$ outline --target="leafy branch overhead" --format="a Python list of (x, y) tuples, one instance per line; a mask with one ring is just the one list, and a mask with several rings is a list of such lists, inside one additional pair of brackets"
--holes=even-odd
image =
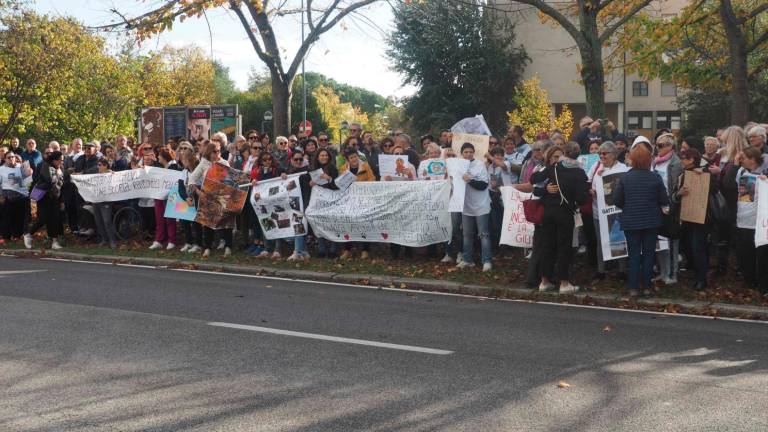
[(227, 8), (234, 13), (246, 34), (256, 54), (268, 69), (272, 83), (273, 98), (274, 128), (277, 133), (286, 134), (289, 130), (291, 123), (290, 103), (292, 96), (292, 84), (302, 63), (313, 44), (319, 40), (322, 35), (330, 30), (351, 14), (380, 0), (365, 0), (351, 1), (333, 0), (319, 8), (313, 0), (306, 0), (305, 7), (308, 29), (308, 33), (293, 57), (287, 64), (283, 63), (277, 35), (274, 29), (275, 20), (285, 15), (301, 12), (301, 9), (289, 6), (287, 1), (280, 1), (273, 5), (269, 0), (166, 0), (153, 9), (132, 18), (115, 8), (113, 12), (120, 17), (120, 21), (100, 28), (109, 30), (122, 29), (135, 33), (140, 41), (171, 29), (176, 20), (181, 21), (190, 18), (203, 16), (207, 10), (215, 8)]

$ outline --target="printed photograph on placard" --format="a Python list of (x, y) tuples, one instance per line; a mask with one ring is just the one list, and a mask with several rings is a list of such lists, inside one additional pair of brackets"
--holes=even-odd
[(616, 173), (618, 174), (613, 174), (602, 177), (603, 182), (603, 186), (605, 201), (606, 206), (614, 206), (613, 197), (613, 192), (624, 173)]
[(233, 187), (241, 185), (246, 185), (250, 183), (250, 174), (227, 166), (219, 163), (213, 163), (206, 174), (206, 178)]
[(619, 217), (620, 213), (615, 213), (607, 216), (608, 229), (610, 249), (611, 251), (611, 257), (622, 257), (627, 255), (627, 247), (626, 238), (621, 226)]
[(194, 142), (203, 140), (210, 139), (211, 119), (211, 108), (208, 106), (203, 106), (201, 107), (192, 107), (188, 108), (187, 126), (189, 139)]
[(738, 191), (739, 195), (738, 200), (742, 202), (755, 202), (755, 193), (757, 177), (753, 175), (743, 175), (739, 180)]
[(163, 145), (163, 108), (148, 108), (142, 110), (141, 117), (141, 142), (156, 145)]
[(240, 213), (247, 199), (247, 192), (206, 178), (203, 184), (203, 190), (214, 195), (215, 195), (226, 211), (234, 213)]

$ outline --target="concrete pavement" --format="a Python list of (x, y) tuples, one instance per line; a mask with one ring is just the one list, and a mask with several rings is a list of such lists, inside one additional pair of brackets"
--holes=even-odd
[(32, 273), (0, 273), (0, 428), (9, 431), (411, 431), (434, 430), (469, 431), (581, 431), (768, 430), (768, 325), (759, 323), (737, 322), (487, 300), (472, 298), (173, 270), (22, 259), (0, 258), (3, 271)]

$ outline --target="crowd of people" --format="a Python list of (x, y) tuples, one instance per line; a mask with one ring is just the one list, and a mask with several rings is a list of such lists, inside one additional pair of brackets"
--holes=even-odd
[[(490, 136), (488, 154), (476, 158), (474, 145), (465, 142), (454, 152), (452, 132), (444, 129), (437, 138), (426, 134), (415, 143), (405, 132), (377, 139), (354, 122), (344, 143), (332, 145), (328, 135), (275, 137), (252, 130), (230, 142), (226, 134), (216, 133), (208, 140), (169, 139), (164, 145), (137, 144), (129, 137), (118, 135), (112, 143), (74, 139), (68, 146), (52, 140), (41, 153), (35, 140), (28, 138), (23, 149), (16, 137), (0, 149), (0, 243), (23, 241), (26, 248), (33, 248), (34, 234), (45, 225), (52, 249), (64, 248), (65, 223), (70, 233), (84, 236), (106, 246), (119, 247), (112, 218), (112, 203), (92, 203), (96, 230), (80, 228), (78, 212), (84, 204), (70, 175), (106, 173), (150, 166), (183, 171), (188, 174), (178, 189), (182, 198), (195, 206), (207, 171), (216, 162), (249, 173), (253, 183), (301, 173), (302, 198), (306, 209), (313, 187), (336, 189), (334, 180), (346, 171), (354, 174), (358, 182), (395, 180), (379, 171), (379, 154), (407, 156), (405, 181), (444, 180), (448, 174), (430, 178), (421, 162), (429, 159), (458, 157), (471, 161), (462, 179), (467, 185), (463, 211), (451, 213), (452, 231), (449, 243), (427, 247), (427, 254), (446, 264), (455, 263), (459, 270), (475, 266), (475, 245), (479, 245), (479, 257), (483, 272), (493, 271), (493, 256), (499, 253), (503, 214), (500, 186), (511, 186), (536, 198), (542, 216), (536, 221), (532, 247), (523, 254), (528, 264), (526, 283), (533, 289), (571, 293), (580, 289), (571, 279), (575, 251), (594, 269), (592, 283), (604, 279), (608, 270), (615, 269), (633, 296), (649, 295), (654, 281), (674, 285), (682, 268), (693, 270), (694, 289), (703, 290), (714, 277), (740, 278), (768, 295), (768, 246), (755, 247), (754, 239), (757, 208), (754, 183), (768, 174), (766, 125), (731, 126), (706, 137), (680, 137), (667, 130), (659, 130), (654, 137), (629, 137), (617, 132), (611, 123), (586, 117), (580, 121), (580, 131), (570, 139), (560, 131), (538, 132), (535, 142), (527, 143), (521, 126), (511, 126), (504, 137)], [(126, 204), (139, 209), (145, 232), (153, 237), (149, 249), (178, 250), (208, 258), (217, 249), (228, 257), (235, 249), (261, 258), (282, 259), (284, 250), (293, 247), (287, 261), (310, 260), (310, 256), (344, 259), (370, 259), (371, 251), (369, 243), (338, 243), (309, 234), (291, 239), (266, 240), (251, 205), (245, 205), (234, 229), (212, 229), (190, 221), (164, 218), (165, 200), (139, 199)], [(606, 260), (602, 252), (595, 183), (613, 173), (625, 173), (612, 192), (612, 201), (621, 209), (620, 220), (626, 238), (627, 258)], [(711, 174), (706, 221), (702, 224), (680, 220), (680, 203), (689, 191), (684, 181), (686, 172)], [(412, 258), (413, 248), (390, 244), (391, 259)], [(584, 154), (598, 154), (599, 161), (587, 170), (577, 159)], [(669, 248), (657, 251), (658, 235), (667, 236)], [(308, 172), (322, 169), (322, 184), (315, 184)], [(580, 244), (574, 247), (574, 231)], [(735, 267), (729, 256), (735, 251)], [(32, 218), (32, 202), (37, 214)]]

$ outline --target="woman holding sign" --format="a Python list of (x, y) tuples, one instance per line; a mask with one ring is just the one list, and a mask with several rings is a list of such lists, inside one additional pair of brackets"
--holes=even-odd
[[(256, 186), (258, 182), (284, 176), (284, 171), (279, 164), (279, 162), (270, 152), (263, 152), (260, 157), (258, 164), (254, 166), (250, 173), (250, 177), (252, 181), (252, 186)], [(256, 255), (259, 258), (267, 258), (271, 255), (273, 259), (280, 259), (281, 255), (279, 251), (282, 244), (282, 239), (272, 240), (267, 240), (265, 237), (264, 242), (265, 249)], [(254, 230), (259, 230), (259, 221), (254, 217)], [(257, 193), (255, 197), (257, 201), (260, 198)]]
[[(309, 184), (313, 187), (317, 186), (334, 190), (339, 189), (335, 184), (334, 180), (339, 174), (337, 167), (335, 166), (333, 156), (327, 147), (318, 150), (311, 164), (310, 170), (310, 175), (312, 179)], [(320, 258), (331, 257), (336, 254), (336, 244), (326, 239), (317, 237), (318, 254)]]
[(765, 180), (768, 173), (768, 157), (755, 147), (749, 147), (742, 151), (739, 159), (741, 166), (736, 175), (736, 182), (738, 186), (738, 196), (736, 221), (737, 255), (739, 268), (744, 276), (746, 282), (760, 288), (763, 293), (768, 293), (768, 245), (761, 246), (756, 248), (754, 243), (757, 215), (757, 199), (767, 199), (756, 196), (758, 179)]

